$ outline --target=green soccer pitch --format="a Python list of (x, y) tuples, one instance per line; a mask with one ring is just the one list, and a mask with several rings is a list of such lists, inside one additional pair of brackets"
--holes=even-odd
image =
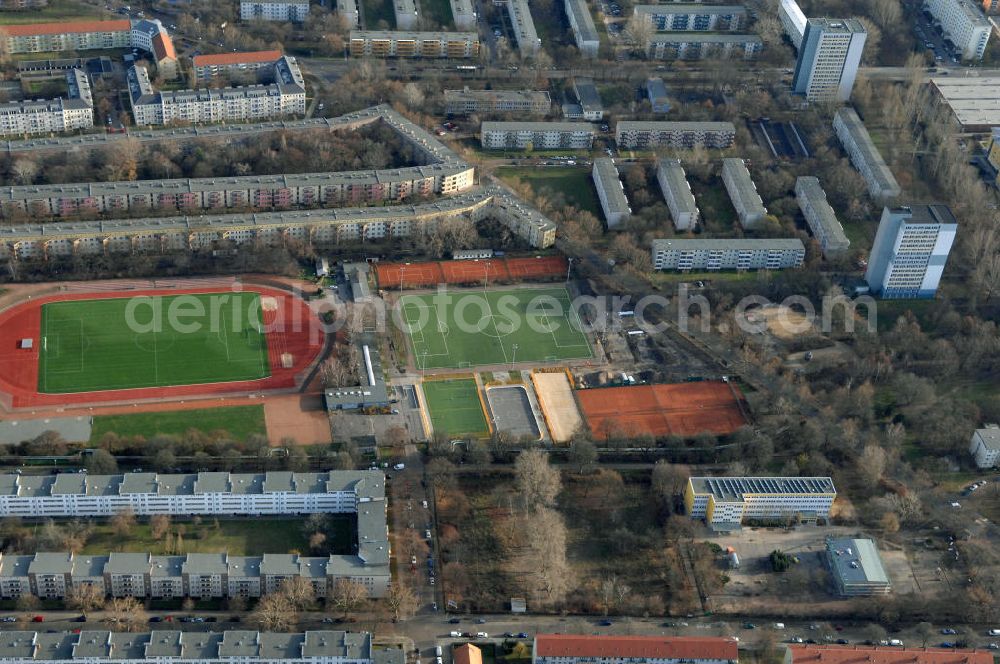
[[(251, 380), (267, 377), (270, 371), (265, 335), (260, 326), (260, 299), (257, 293), (215, 293), (156, 297), (138, 297), (57, 302), (43, 305), (41, 313), (41, 347), (39, 357), (39, 393), (68, 393)], [(161, 312), (159, 326), (155, 321), (154, 311)]]
[(469, 435), (474, 436), (487, 436), (489, 431), (475, 379), (455, 379), (426, 381), (421, 385), (426, 399), (431, 421), (435, 433), (445, 433), (451, 436)]
[(560, 288), (449, 292), (450, 302), (439, 308), (435, 301), (436, 295), (406, 295), (400, 300), (403, 324), (410, 340), (416, 368), (458, 368), (526, 362), (557, 361), (592, 357), (591, 349), (577, 317), (570, 305), (570, 297), (565, 288)]

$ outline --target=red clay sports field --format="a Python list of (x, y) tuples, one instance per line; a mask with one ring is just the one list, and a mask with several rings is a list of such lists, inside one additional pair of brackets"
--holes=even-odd
[(567, 259), (562, 255), (532, 257), (439, 261), (407, 263), (377, 263), (376, 270), (379, 288), (386, 289), (411, 288), (420, 288), (446, 284), (463, 284), (483, 282), (488, 275), (490, 282), (508, 282), (512, 283), (536, 279), (548, 279), (566, 275), (568, 266)]
[[(269, 368), (268, 375), (252, 380), (190, 384), (53, 394), (39, 392), (42, 309), (48, 303), (123, 298), (234, 293), (233, 287), (213, 286), (140, 290), (63, 293), (25, 301), (0, 312), (0, 398), (8, 408), (26, 408), (40, 406), (65, 406), (117, 402), (121, 403), (286, 389), (293, 388), (318, 357), (323, 347), (324, 335), (319, 319), (303, 300), (290, 292), (258, 285), (243, 284), (238, 292), (258, 294), (269, 303), (261, 312)], [(25, 340), (31, 340), (31, 348), (23, 347)]]

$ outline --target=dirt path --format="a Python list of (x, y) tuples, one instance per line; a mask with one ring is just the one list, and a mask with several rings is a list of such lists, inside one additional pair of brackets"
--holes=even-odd
[(296, 394), (292, 395), (272, 397), (265, 400), (265, 418), (269, 439), (272, 444), (279, 444), (283, 438), (290, 438), (301, 444), (328, 443), (332, 441), (330, 423), (324, 407), (321, 394)]

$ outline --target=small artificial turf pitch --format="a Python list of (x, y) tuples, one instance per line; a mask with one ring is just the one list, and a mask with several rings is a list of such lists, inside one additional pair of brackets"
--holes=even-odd
[(261, 323), (261, 302), (257, 293), (214, 293), (152, 297), (138, 297), (58, 302), (43, 305), (41, 313), (41, 334), (39, 354), (39, 393), (66, 393), (253, 380), (270, 376), (267, 346)]
[(489, 431), (475, 379), (455, 379), (453, 380), (437, 380), (424, 382), (422, 386), (429, 410), (431, 422), (435, 432), (444, 432), (450, 436), (473, 435), (488, 435)]
[(402, 319), (411, 343), (416, 367), (422, 369), (507, 364), (517, 362), (552, 362), (570, 359), (591, 358), (592, 352), (565, 288), (460, 291), (447, 293), (448, 301), (438, 301), (439, 295), (407, 295), (400, 299)]

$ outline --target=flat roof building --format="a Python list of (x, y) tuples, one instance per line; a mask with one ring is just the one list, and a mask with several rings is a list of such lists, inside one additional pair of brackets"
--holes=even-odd
[(592, 176), (608, 227), (613, 228), (627, 220), (632, 213), (617, 169), (613, 159), (601, 157), (593, 160)]
[(799, 239), (681, 239), (655, 239), (652, 244), (652, 262), (655, 270), (698, 271), (736, 270), (740, 271), (765, 269), (772, 270), (800, 267), (804, 261), (805, 247)]
[(700, 214), (680, 160), (674, 159), (660, 159), (657, 163), (657, 179), (673, 220), (675, 230), (693, 230), (699, 222)]
[(393, 0), (393, 5), (395, 17), (395, 25), (398, 30), (411, 30), (416, 27), (417, 19), (417, 10), (415, 0)]
[(856, 19), (809, 18), (807, 22), (802, 40), (792, 81), (793, 93), (804, 95), (808, 101), (828, 102), (849, 100), (852, 91), (867, 35), (864, 26)]
[(763, 42), (759, 36), (752, 34), (717, 33), (685, 32), (683, 33), (659, 33), (651, 36), (646, 45), (646, 54), (648, 58), (658, 60), (671, 60), (734, 59), (753, 60), (763, 49)]
[(537, 34), (527, 0), (507, 0), (505, 4), (516, 44), (522, 58), (532, 58), (537, 54), (541, 46), (541, 41)]
[(687, 32), (691, 31), (706, 32), (736, 32), (744, 27), (747, 21), (747, 11), (742, 5), (715, 5), (700, 3), (671, 2), (666, 4), (646, 5), (635, 5), (633, 11), (635, 17), (650, 26), (657, 32), (672, 31)]
[(870, 255), (865, 278), (871, 292), (885, 299), (911, 299), (934, 298), (959, 226), (946, 204), (914, 204), (908, 207), (884, 208)]
[(941, 30), (945, 38), (949, 39), (955, 47), (963, 60), (982, 60), (991, 34), (993, 30), (992, 25), (978, 5), (970, 0), (928, 0), (924, 5), (931, 14), (941, 25)]
[(460, 31), (475, 31), (477, 27), (477, 16), (472, 4), (471, 0), (450, 0), (450, 4), (455, 28)]
[(826, 543), (827, 563), (839, 594), (844, 597), (857, 596), (869, 596), (890, 593), (891, 585), (874, 542), (869, 539), (835, 538), (827, 538)]
[(807, 23), (807, 19), (799, 6), (795, 0), (780, 0), (779, 11), (779, 19), (786, 34), (797, 49), (801, 48), (802, 41)]
[(481, 127), (481, 144), (484, 149), (496, 150), (503, 149), (561, 149), (588, 149), (592, 147), (595, 131), (592, 125), (585, 123), (563, 122), (482, 122)]
[(784, 664), (853, 664), (862, 660), (867, 664), (991, 664), (993, 660), (993, 653), (986, 650), (941, 649), (886, 647), (819, 645), (794, 644), (786, 645)]
[(948, 106), (961, 130), (965, 132), (988, 132), (994, 127), (1000, 126), (1000, 77), (977, 76), (973, 77), (936, 77), (931, 79), (932, 86), (940, 96), (942, 102)]
[(564, 0), (564, 6), (575, 41), (577, 47), (583, 57), (592, 59), (597, 57), (600, 43), (598, 34), (586, 0)]
[(850, 243), (833, 209), (828, 203), (826, 195), (817, 178), (809, 176), (797, 177), (795, 188), (797, 201), (807, 223), (814, 236), (819, 244), (824, 257), (833, 257), (844, 253), (849, 249)]
[(704, 519), (709, 526), (718, 529), (732, 529), (748, 522), (768, 522), (785, 521), (793, 518), (809, 521), (828, 517), (837, 493), (830, 477), (690, 477), (685, 492), (685, 506), (690, 518)]
[(877, 201), (890, 200), (900, 195), (901, 189), (897, 181), (872, 140), (862, 121), (854, 109), (850, 107), (844, 107), (836, 110), (833, 122), (833, 128), (842, 146), (847, 153), (852, 163), (866, 181), (870, 195)]
[(467, 86), (462, 90), (444, 90), (445, 112), (450, 115), (487, 114), (545, 115), (551, 110), (551, 99), (547, 91), (520, 90), (472, 90)]
[(616, 126), (616, 141), (619, 147), (629, 149), (637, 148), (641, 149), (658, 147), (691, 148), (698, 146), (713, 148), (726, 148), (731, 146), (735, 137), (735, 126), (728, 122), (685, 122), (663, 121), (619, 121)]
[(588, 121), (595, 122), (602, 120), (605, 113), (602, 100), (593, 79), (582, 77), (574, 77), (573, 82), (573, 89), (581, 109), (583, 118)]
[(739, 158), (724, 158), (722, 169), (722, 179), (742, 226), (747, 229), (755, 227), (766, 217), (767, 212), (753, 182), (744, 160)]
[(346, 25), (349, 30), (354, 30), (358, 28), (360, 23), (360, 8), (357, 0), (337, 0), (336, 4), (337, 12), (343, 19)]
[(446, 58), (455, 58), (466, 59), (478, 57), (480, 44), (477, 32), (418, 32), (396, 31), (367, 31), (351, 30), (350, 35), (350, 54), (355, 57)]
[(738, 660), (738, 641), (733, 637), (685, 637), (639, 636), (562, 634), (537, 634), (534, 640), (532, 664), (735, 664)]
[(240, 0), (240, 19), (245, 21), (252, 20), (288, 22), (302, 23), (306, 21), (309, 14), (309, 0)]
[(991, 468), (1000, 465), (1000, 425), (990, 424), (973, 432), (970, 444), (970, 451), (978, 468)]
[(653, 113), (667, 113), (670, 109), (670, 104), (668, 96), (668, 92), (662, 78), (658, 77), (652, 77), (646, 80), (646, 93), (651, 105)]

